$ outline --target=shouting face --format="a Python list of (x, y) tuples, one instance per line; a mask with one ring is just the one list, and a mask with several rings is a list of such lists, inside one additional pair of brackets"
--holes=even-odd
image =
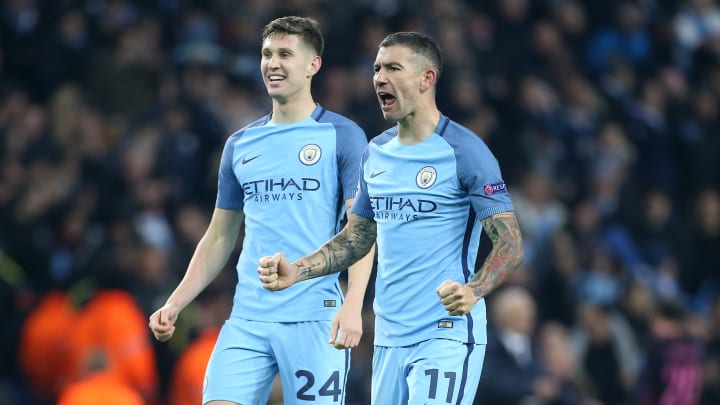
[[(435, 73), (426, 69), (427, 65), (421, 56), (413, 53), (409, 48), (399, 45), (393, 45), (386, 47), (381, 47), (378, 51), (374, 65), (374, 72), (373, 82), (383, 115), (386, 120), (393, 121), (402, 120), (416, 111), (421, 94), (429, 88), (435, 78)], [(433, 73), (429, 78), (428, 73)]]

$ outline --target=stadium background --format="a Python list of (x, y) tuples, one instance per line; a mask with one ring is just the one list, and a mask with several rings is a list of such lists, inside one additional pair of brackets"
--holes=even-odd
[[(208, 222), (214, 201), (218, 158), (226, 136), (271, 109), (258, 71), (261, 29), (270, 19), (291, 13), (316, 17), (327, 39), (322, 68), (313, 83), (316, 101), (359, 122), (370, 138), (385, 129), (371, 85), (372, 64), (378, 44), (387, 32), (418, 29), (438, 39), (446, 59), (438, 94), (441, 111), (477, 132), (499, 158), (524, 235), (526, 261), (509, 284), (529, 290), (533, 300), (516, 311), (538, 310), (529, 336), (535, 347), (533, 371), (524, 374), (529, 383), (548, 376), (572, 395), (548, 403), (637, 404), (637, 394), (658, 383), (642, 377), (658, 336), (655, 313), (673, 303), (681, 331), (703, 354), (686, 366), (701, 372), (702, 403), (720, 403), (720, 127), (718, 103), (720, 92), (720, 8), (714, 0), (534, 0), (440, 1), (418, 0), (206, 0), (7, 0), (0, 2), (0, 289), (2, 329), (0, 336), (0, 404), (50, 404), (72, 379), (86, 377), (88, 355), (155, 404), (182, 403), (171, 393), (194, 384), (172, 382), (181, 375), (178, 358), (204, 333), (210, 334), (228, 312), (234, 284), (233, 258), (219, 279), (184, 314), (176, 337), (168, 344), (153, 343), (144, 320), (174, 288)], [(354, 354), (347, 394), (348, 405), (368, 404), (373, 310), (367, 302), (364, 341)], [(494, 369), (485, 367), (483, 380), (493, 383)], [(201, 359), (187, 360), (196, 373), (202, 368)], [(112, 398), (111, 387), (100, 391)]]

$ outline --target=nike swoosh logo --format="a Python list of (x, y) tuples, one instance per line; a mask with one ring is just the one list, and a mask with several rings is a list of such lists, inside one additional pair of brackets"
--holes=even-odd
[(370, 178), (373, 178), (378, 176), (386, 172), (386, 170), (381, 170), (383, 171), (374, 171), (370, 174)]
[(250, 158), (245, 159), (244, 157), (243, 160), (240, 162), (244, 165), (257, 158), (262, 155), (258, 155)]

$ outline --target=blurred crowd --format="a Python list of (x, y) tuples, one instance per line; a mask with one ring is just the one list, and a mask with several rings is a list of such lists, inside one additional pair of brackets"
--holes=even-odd
[[(0, 404), (82, 404), (81, 398), (103, 397), (103, 404), (175, 405), (197, 400), (206, 360), (219, 326), (229, 313), (235, 280), (234, 267), (239, 247), (218, 280), (183, 313), (174, 338), (165, 345), (152, 341), (146, 317), (163, 303), (182, 275), (214, 207), (219, 156), (226, 136), (271, 110), (259, 71), (260, 30), (273, 18), (293, 14), (317, 18), (327, 39), (322, 68), (313, 83), (316, 101), (357, 121), (370, 138), (389, 126), (382, 118), (371, 84), (372, 65), (379, 42), (388, 32), (414, 29), (434, 36), (446, 57), (438, 92), (440, 111), (478, 133), (497, 156), (514, 202), (525, 243), (525, 263), (506, 287), (488, 297), (489, 343), (477, 404), (720, 404), (720, 6), (716, 0), (344, 0), (7, 0), (0, 2), (0, 293), (3, 330), (0, 336)], [(354, 351), (347, 391), (347, 405), (368, 404), (373, 330), (372, 288), (369, 288), (362, 345)]]

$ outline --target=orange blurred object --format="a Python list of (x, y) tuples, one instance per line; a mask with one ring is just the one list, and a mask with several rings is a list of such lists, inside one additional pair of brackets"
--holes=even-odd
[(63, 292), (51, 292), (41, 298), (38, 304), (28, 315), (22, 327), (19, 349), (19, 360), (20, 366), (31, 388), (36, 395), (45, 399), (56, 398), (68, 377), (67, 371), (69, 350), (69, 337), (77, 312), (71, 303), (67, 294)]
[(56, 405), (146, 405), (142, 396), (126, 385), (119, 380), (117, 375), (113, 373), (105, 371), (91, 374), (80, 381), (69, 384), (62, 393)]
[(202, 403), (202, 397), (204, 377), (207, 364), (219, 334), (219, 328), (210, 328), (205, 331), (185, 349), (178, 359), (173, 372), (169, 394), (169, 404), (178, 405), (196, 405)]
[(73, 324), (70, 339), (70, 372), (75, 381), (81, 379), (87, 371), (93, 356), (100, 352), (107, 359), (106, 371), (117, 374), (120, 381), (139, 392), (149, 402), (156, 400), (159, 388), (155, 354), (147, 327), (146, 317), (132, 296), (128, 292), (120, 290), (101, 290), (95, 294), (83, 308)]

